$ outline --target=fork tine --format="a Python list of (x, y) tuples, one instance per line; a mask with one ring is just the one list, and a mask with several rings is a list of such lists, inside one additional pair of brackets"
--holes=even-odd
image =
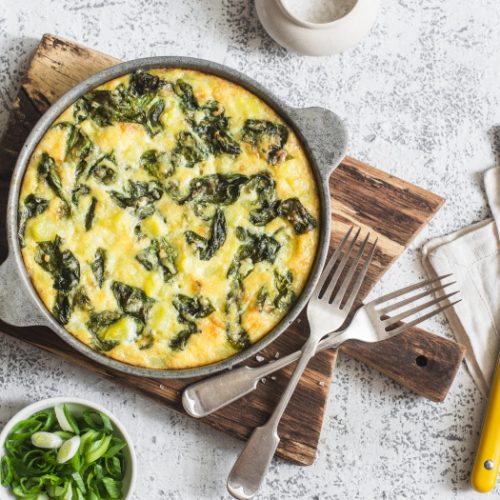
[(324, 267), (317, 285), (316, 286), (315, 290), (319, 296), (327, 278), (329, 275), (343, 248), (351, 233), (355, 226), (351, 226), (344, 237), (340, 242), (338, 246)]
[(387, 328), (404, 319), (426, 309), (431, 306), (437, 304), (441, 302), (445, 299), (450, 298), (460, 292), (456, 291), (451, 293), (450, 293), (426, 302), (408, 310), (382, 321), (387, 330)]
[(342, 272), (345, 267), (352, 252), (354, 246), (360, 233), (360, 229), (359, 227), (355, 234), (348, 247), (343, 255), (341, 260), (338, 266), (330, 280), (328, 285), (324, 293), (319, 297), (320, 299), (324, 297), (329, 301), (339, 278)]
[(349, 298), (347, 293), (352, 282), (360, 260), (363, 255), (371, 233), (368, 233), (365, 238), (354, 260), (351, 264), (343, 281), (341, 286), (338, 291), (332, 303), (340, 308), (342, 302), (344, 297)]
[(367, 258), (360, 272), (359, 272), (355, 282), (352, 288), (350, 296), (347, 301), (344, 307), (347, 311), (350, 311), (357, 296), (366, 275), (370, 264), (373, 258), (378, 240), (378, 236), (373, 243), (371, 249)]
[(451, 282), (417, 294), (396, 303), (390, 305), (378, 310), (380, 316), (383, 316), (390, 312), (406, 305), (414, 302), (428, 295), (432, 294), (456, 283), (456, 281)]
[(391, 338), (392, 337), (399, 334), (403, 332), (409, 328), (417, 325), (422, 322), (455, 305), (459, 303), (462, 299), (458, 300), (435, 309), (424, 315), (410, 322), (401, 325), (395, 329), (388, 332)]
[(405, 294), (436, 282), (449, 277), (453, 275), (450, 272), (449, 274), (443, 275), (433, 279), (426, 280), (393, 292), (382, 296), (376, 299), (371, 302), (373, 305), (382, 303)]

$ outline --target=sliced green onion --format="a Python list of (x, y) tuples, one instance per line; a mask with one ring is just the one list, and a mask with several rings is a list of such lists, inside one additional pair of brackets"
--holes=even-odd
[(115, 456), (114, 456), (110, 458), (105, 458), (105, 469), (106, 471), (109, 475), (110, 476), (115, 479), (121, 479), (122, 477), (122, 465), (120, 460)]
[(97, 431), (112, 432), (112, 425), (108, 417), (104, 414), (90, 411), (86, 411), (83, 415), (83, 418), (88, 427)]
[(71, 414), (67, 405), (63, 405), (63, 409), (65, 417), (71, 428), (73, 433), (78, 434), (80, 433), (80, 431), (76, 421)]
[(12, 461), (11, 457), (3, 456), (0, 462), (0, 466), (1, 484), (4, 486), (8, 486), (12, 482), (13, 478), (13, 470), (11, 461)]
[(73, 432), (61, 431), (55, 431), (54, 433), (58, 435), (64, 441), (65, 441), (73, 437), (74, 435), (74, 433)]
[(123, 449), (126, 445), (126, 444), (122, 439), (115, 437), (113, 437), (111, 441), (110, 445), (104, 456), (105, 458), (109, 458), (113, 457)]
[(67, 485), (66, 490), (63, 497), (62, 496), (62, 500), (72, 500), (73, 496), (73, 491), (72, 486), (70, 482), (68, 482)]
[(31, 437), (32, 444), (38, 448), (49, 449), (57, 449), (62, 445), (63, 441), (58, 435), (53, 433), (47, 432), (35, 432)]
[(72, 432), (72, 428), (69, 422), (66, 417), (64, 410), (64, 405), (56, 405), (54, 409), (56, 417), (60, 426), (63, 431)]
[(101, 480), (102, 483), (106, 491), (110, 498), (115, 499), (119, 499), (122, 495), (121, 490), (119, 482), (111, 478), (107, 477)]
[(52, 497), (61, 500), (106, 500), (123, 498), (122, 483), (126, 470), (126, 463), (124, 455), (125, 442), (114, 433), (113, 425), (108, 417), (97, 412), (87, 411), (80, 417), (74, 417), (66, 405), (55, 409), (44, 410), (15, 425), (5, 442), (5, 453), (0, 459), (0, 484), (7, 488), (18, 498), (26, 500), (47, 500)]
[(108, 448), (111, 441), (112, 436), (107, 435), (103, 435), (100, 439), (89, 444), (85, 452), (85, 461), (89, 464), (97, 460), (102, 457), (106, 452)]
[(77, 453), (79, 449), (80, 443), (81, 440), (79, 436), (74, 436), (74, 437), (64, 442), (58, 451), (57, 458), (57, 463), (61, 464), (65, 463), (72, 459)]
[(84, 450), (89, 442), (93, 442), (94, 440), (98, 438), (99, 434), (98, 432), (93, 430), (89, 430), (82, 435), (81, 436), (80, 450)]
[(85, 497), (84, 497), (82, 492), (78, 489), (76, 491), (77, 496), (77, 500), (86, 500)]
[(77, 487), (79, 491), (84, 494), (86, 493), (86, 489), (85, 484), (81, 476), (78, 472), (74, 472), (72, 475), (73, 480), (74, 480)]

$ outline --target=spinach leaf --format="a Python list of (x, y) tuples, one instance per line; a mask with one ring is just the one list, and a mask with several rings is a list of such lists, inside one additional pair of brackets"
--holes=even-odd
[(166, 238), (161, 238), (158, 243), (159, 250), (158, 252), (159, 264), (162, 268), (164, 281), (169, 281), (172, 277), (176, 275), (178, 271), (176, 265), (177, 254), (174, 248)]
[(225, 114), (224, 107), (218, 102), (214, 100), (209, 101), (201, 107), (194, 95), (192, 86), (179, 78), (174, 85), (174, 91), (181, 101), (181, 106), (185, 113), (186, 119), (194, 131), (203, 141), (212, 154), (216, 155), (223, 154), (227, 154), (235, 156), (240, 154), (241, 150), (239, 143), (234, 139), (229, 131), (229, 121)]
[(184, 329), (179, 332), (170, 340), (169, 345), (172, 350), (177, 351), (181, 351), (185, 349), (187, 345), (189, 339), (192, 334), (199, 333), (195, 322), (182, 321), (186, 325)]
[(184, 110), (196, 110), (199, 106), (198, 102), (193, 92), (192, 86), (186, 82), (181, 79), (179, 79), (175, 82), (174, 89), (175, 94), (179, 97), (181, 101), (181, 105)]
[(66, 140), (66, 152), (64, 156), (65, 160), (77, 161), (75, 173), (76, 180), (79, 180), (87, 168), (88, 164), (88, 157), (94, 148), (94, 144), (87, 135), (79, 127), (72, 123), (68, 122), (61, 122), (54, 126), (61, 128), (64, 128), (68, 130), (68, 134)]
[(92, 311), (92, 305), (89, 297), (83, 287), (79, 287), (72, 293), (61, 291), (57, 292), (55, 303), (52, 312), (55, 317), (63, 326), (69, 322), (72, 312), (76, 307), (88, 311)]
[(70, 319), (72, 312), (72, 305), (68, 294), (58, 290), (52, 312), (53, 315), (60, 324), (64, 325), (68, 323)]
[(121, 313), (116, 311), (103, 311), (98, 313), (92, 313), (88, 322), (87, 323), (87, 327), (93, 335), (93, 344), (95, 349), (105, 352), (114, 348), (119, 342), (115, 340), (111, 341), (101, 339), (100, 336), (103, 331), (110, 326), (118, 321), (123, 317)]
[(191, 168), (196, 164), (208, 158), (208, 153), (202, 142), (197, 139), (190, 131), (180, 131), (177, 137), (176, 145), (172, 151), (172, 161), (174, 168), (181, 167)]
[(77, 114), (77, 121), (81, 121), (87, 118), (91, 119), (101, 127), (109, 126), (117, 122), (129, 122), (141, 124), (152, 137), (163, 129), (160, 119), (165, 107), (165, 103), (152, 89), (154, 77), (147, 78), (148, 82), (142, 77), (131, 78), (128, 89), (122, 83), (112, 90), (94, 90), (84, 95), (75, 105), (75, 114)]
[(257, 197), (258, 206), (250, 211), (250, 221), (257, 226), (264, 226), (273, 220), (278, 216), (279, 200), (277, 199), (276, 188), (276, 184), (274, 180), (268, 172), (262, 172), (252, 176), (245, 189), (250, 190), (255, 190)]
[(259, 312), (263, 312), (264, 309), (268, 298), (269, 293), (268, 292), (266, 287), (262, 286), (259, 290), (257, 294), (256, 300), (259, 310)]
[(289, 270), (283, 274), (281, 274), (277, 271), (274, 272), (274, 283), (278, 293), (277, 294), (273, 301), (275, 307), (280, 310), (286, 310), (294, 303), (296, 299), (296, 295), (292, 288), (293, 280), (293, 274)]
[(242, 140), (256, 147), (258, 151), (266, 160), (270, 165), (276, 165), (280, 160), (283, 155), (282, 151), (288, 139), (289, 133), (288, 129), (284, 125), (266, 120), (249, 119), (245, 121), (242, 131)]
[(195, 178), (190, 181), (188, 193), (185, 195), (181, 194), (177, 185), (173, 183), (167, 185), (166, 190), (167, 194), (177, 203), (182, 205), (189, 202), (193, 202), (193, 207), (196, 214), (204, 220), (211, 220), (216, 212), (207, 215), (207, 209), (208, 205), (232, 205), (239, 197), (242, 186), (248, 182), (249, 178), (244, 175), (236, 173), (222, 174), (218, 173)]
[(79, 284), (80, 276), (80, 267), (79, 263), (70, 250), (61, 250), (62, 239), (57, 235), (53, 241), (46, 241), (38, 243), (38, 250), (35, 256), (35, 261), (54, 278), (53, 287), (57, 290), (68, 292)]
[(90, 189), (87, 185), (83, 184), (81, 184), (72, 190), (72, 199), (71, 197), (72, 203), (77, 207), (79, 203), (79, 199), (83, 196), (89, 195), (91, 191)]
[(151, 348), (154, 344), (155, 339), (151, 331), (145, 329), (136, 337), (135, 342), (138, 346), (140, 350), (145, 350)]
[(177, 334), (170, 342), (170, 346), (172, 350), (184, 350), (191, 335), (198, 332), (195, 320), (208, 316), (215, 310), (209, 299), (202, 296), (191, 297), (181, 294), (177, 294), (173, 301), (173, 305), (178, 312), (177, 320), (181, 323), (187, 326)]
[(49, 200), (39, 197), (32, 193), (28, 194), (23, 202), (23, 206), (19, 214), (19, 223), (18, 236), (21, 246), (24, 246), (24, 236), (27, 222), (29, 219), (41, 214), (46, 211), (49, 205)]
[(155, 301), (156, 300), (147, 296), (142, 289), (128, 285), (122, 282), (114, 281), (111, 286), (112, 291), (120, 308), (124, 313), (135, 317), (142, 321), (145, 325), (147, 321), (147, 317), (150, 310)]
[(64, 196), (63, 192), (61, 179), (54, 159), (45, 152), (43, 152), (38, 163), (37, 170), (39, 178), (43, 179), (54, 193), (58, 197), (62, 200), (68, 214), (71, 212), (70, 207)]
[(219, 102), (213, 100), (208, 102), (193, 115), (187, 115), (187, 119), (193, 129), (205, 142), (210, 150), (214, 155), (225, 154), (236, 156), (242, 152), (239, 144), (232, 136), (229, 131), (229, 121), (224, 112), (224, 109)]
[(71, 251), (61, 249), (62, 240), (57, 235), (53, 241), (47, 241), (38, 243), (38, 249), (34, 260), (46, 271), (53, 277), (53, 288), (57, 290), (55, 302), (52, 312), (55, 317), (60, 323), (65, 324), (69, 321), (72, 310), (72, 306), (70, 296), (71, 291), (78, 286), (80, 278), (80, 266), (78, 261), (74, 256)]
[(85, 133), (77, 126), (70, 122), (60, 122), (54, 126), (56, 128), (67, 129), (65, 160), (70, 159), (77, 159), (84, 160), (89, 155), (93, 148), (93, 143)]
[(158, 91), (160, 87), (163, 82), (158, 76), (150, 74), (142, 70), (138, 70), (131, 75), (129, 84), (131, 91), (140, 96), (149, 93), (154, 93)]
[(150, 175), (160, 181), (169, 176), (173, 174), (173, 170), (171, 167), (165, 169), (166, 163), (165, 158), (165, 154), (153, 149), (145, 151), (141, 156), (140, 161), (141, 167), (145, 169)]
[(153, 240), (149, 246), (143, 250), (136, 256), (136, 260), (140, 262), (146, 270), (151, 271), (157, 269), (158, 265), (158, 245), (156, 240)]
[(299, 199), (295, 197), (284, 200), (278, 200), (276, 193), (276, 184), (273, 178), (266, 171), (252, 176), (245, 187), (248, 190), (255, 190), (257, 195), (258, 207), (250, 211), (250, 221), (257, 226), (263, 226), (270, 222), (276, 217), (281, 216), (290, 222), (297, 234), (302, 234), (311, 230), (317, 226), (317, 222), (302, 204)]
[(297, 234), (302, 234), (311, 230), (317, 226), (317, 223), (315, 219), (302, 204), (298, 198), (290, 198), (281, 202), (278, 211), (279, 215), (289, 221)]
[(78, 181), (86, 171), (88, 166), (88, 162), (86, 158), (80, 158), (80, 159), (76, 167), (75, 176), (76, 180)]
[(242, 317), (243, 305), (242, 301), (243, 291), (243, 284), (240, 276), (234, 276), (231, 282), (230, 290), (227, 296), (225, 307), (226, 322), (225, 323), (226, 336), (227, 340), (232, 347), (239, 351), (249, 346), (250, 344), (250, 339), (248, 334), (242, 325)]
[(93, 221), (95, 216), (95, 212), (97, 203), (97, 199), (94, 197), (92, 197), (91, 203), (86, 214), (85, 219), (85, 228), (87, 232), (91, 229)]
[(232, 347), (238, 351), (240, 351), (250, 346), (251, 344), (250, 338), (247, 331), (241, 326), (241, 323), (228, 322), (226, 325), (226, 336), (228, 341)]
[(110, 195), (115, 202), (122, 208), (134, 208), (136, 216), (141, 220), (153, 214), (155, 210), (155, 205), (153, 204), (161, 198), (163, 191), (160, 183), (156, 181), (142, 182), (129, 180), (124, 193), (121, 193), (117, 191), (111, 191)]
[(113, 183), (117, 179), (116, 166), (116, 159), (112, 153), (109, 153), (102, 156), (91, 166), (87, 175), (87, 179), (91, 176), (95, 177), (99, 181), (106, 185)]
[(94, 259), (90, 266), (97, 283), (100, 288), (102, 288), (104, 282), (105, 276), (106, 251), (102, 248), (97, 248)]
[(153, 137), (163, 130), (163, 126), (161, 122), (161, 116), (165, 109), (165, 103), (163, 99), (155, 98), (149, 106), (147, 110), (146, 117), (146, 122), (144, 126), (149, 135)]
[(87, 101), (82, 98), (77, 100), (74, 104), (73, 109), (73, 117), (76, 124), (79, 124), (89, 117), (89, 105)]
[(221, 248), (225, 241), (227, 230), (227, 225), (224, 213), (221, 209), (217, 209), (214, 217), (212, 220), (209, 237), (205, 238), (192, 231), (186, 231), (185, 234), (186, 241), (190, 244), (194, 245), (198, 256), (202, 260), (210, 260), (217, 251)]
[(72, 303), (73, 307), (78, 307), (83, 310), (90, 311), (92, 310), (92, 304), (90, 299), (84, 287), (80, 285), (76, 290), (73, 296), (73, 301)]
[(136, 256), (136, 258), (149, 272), (160, 268), (162, 269), (164, 282), (168, 282), (177, 272), (176, 261), (177, 255), (174, 249), (168, 240), (164, 237), (158, 239), (152, 240), (150, 245)]
[(209, 299), (201, 295), (199, 295), (192, 297), (182, 294), (177, 294), (172, 302), (178, 313), (179, 317), (187, 321), (193, 321), (208, 316), (215, 310)]
[(206, 203), (208, 202), (195, 202), (192, 206), (194, 212), (196, 216), (203, 220), (208, 222), (213, 220), (217, 209), (217, 205)]
[(244, 175), (236, 173), (222, 174), (218, 173), (195, 178), (190, 181), (189, 195), (181, 201), (181, 204), (191, 201), (199, 203), (207, 203), (219, 205), (231, 205), (239, 198), (241, 187), (248, 182), (248, 177)]
[(136, 107), (133, 99), (131, 99), (128, 93), (123, 85), (119, 85), (113, 90), (105, 90), (99, 89), (91, 91), (80, 98), (76, 105), (76, 109), (78, 113), (78, 120), (81, 121), (88, 118), (92, 119), (99, 127), (103, 127), (111, 125), (115, 122), (124, 121), (130, 121), (135, 122), (139, 120), (140, 114)]
[(264, 233), (253, 233), (243, 228), (238, 226), (236, 230), (236, 235), (242, 243), (238, 249), (232, 263), (229, 268), (228, 273), (228, 277), (240, 276), (240, 265), (243, 260), (248, 259), (254, 264), (265, 261), (272, 263), (275, 261), (277, 254), (281, 247), (281, 245), (275, 238)]
[[(250, 337), (242, 325), (242, 316), (244, 307), (243, 300), (243, 294), (244, 288), (243, 281), (252, 271), (255, 264), (265, 261), (273, 263), (281, 246), (279, 242), (274, 238), (263, 233), (253, 233), (241, 227), (237, 227), (236, 231), (236, 235), (242, 243), (238, 249), (231, 265), (228, 270), (227, 275), (231, 280), (231, 287), (226, 299), (225, 311), (227, 320), (226, 323), (226, 334), (228, 341), (235, 349), (240, 350), (250, 345)], [(267, 291), (262, 287), (258, 294), (257, 301), (263, 309), (267, 296)], [(242, 263), (248, 260), (251, 265), (244, 271), (242, 271)]]

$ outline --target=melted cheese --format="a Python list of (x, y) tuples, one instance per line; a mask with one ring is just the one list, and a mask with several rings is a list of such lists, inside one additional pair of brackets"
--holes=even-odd
[[(286, 312), (267, 307), (259, 308), (256, 297), (260, 289), (274, 290), (274, 271), (293, 273), (293, 290), (298, 297), (304, 285), (315, 257), (318, 241), (318, 228), (297, 235), (288, 221), (278, 217), (264, 227), (254, 227), (247, 216), (253, 202), (251, 195), (243, 193), (234, 204), (223, 207), (228, 229), (226, 241), (209, 261), (200, 260), (185, 238), (187, 229), (206, 236), (210, 225), (195, 215), (188, 205), (180, 205), (164, 193), (156, 205), (156, 213), (141, 222), (142, 239), (134, 231), (138, 221), (132, 210), (120, 208), (108, 194), (111, 189), (122, 191), (127, 180), (147, 181), (152, 179), (138, 163), (143, 152), (152, 149), (169, 152), (175, 147), (178, 132), (190, 129), (178, 98), (168, 87), (160, 91), (166, 107), (161, 117), (163, 131), (151, 137), (140, 123), (121, 123), (100, 127), (89, 118), (79, 125), (103, 154), (114, 152), (119, 178), (109, 187), (91, 177), (85, 180), (97, 202), (94, 220), (90, 230), (85, 230), (85, 216), (91, 197), (83, 197), (68, 219), (61, 216), (61, 202), (37, 173), (37, 166), (44, 151), (55, 160), (67, 200), (75, 184), (75, 165), (64, 160), (67, 133), (62, 127), (49, 129), (34, 151), (25, 174), (20, 195), (20, 210), (27, 195), (33, 193), (50, 201), (49, 209), (27, 221), (22, 252), (25, 264), (35, 288), (48, 309), (53, 310), (56, 296), (52, 277), (35, 261), (39, 242), (52, 240), (58, 235), (62, 240), (62, 247), (71, 251), (80, 264), (80, 285), (84, 287), (94, 311), (118, 310), (117, 302), (111, 290), (111, 281), (119, 281), (139, 288), (156, 301), (149, 312), (146, 327), (155, 341), (145, 349), (136, 342), (137, 324), (127, 315), (102, 332), (101, 339), (118, 343), (106, 355), (132, 365), (159, 369), (188, 368), (210, 364), (231, 356), (237, 351), (227, 340), (225, 307), (230, 285), (227, 272), (241, 243), (236, 236), (235, 229), (239, 225), (253, 232), (275, 233), (281, 246), (274, 264), (263, 262), (256, 264), (244, 281), (242, 324), (254, 344), (277, 324)], [(265, 171), (274, 178), (279, 199), (297, 197), (314, 218), (319, 219), (319, 202), (313, 174), (304, 151), (292, 130), (284, 149), (290, 154), (287, 160), (272, 167), (252, 145), (242, 142), (240, 156), (212, 155), (192, 168), (178, 167), (170, 179), (178, 183), (181, 192), (186, 192), (192, 178), (215, 173), (240, 173), (248, 176)], [(191, 85), (200, 104), (214, 98), (224, 106), (231, 134), (240, 141), (241, 129), (248, 118), (284, 123), (272, 109), (253, 94), (235, 84), (215, 76), (182, 69), (150, 71), (168, 82), (181, 78)], [(202, 295), (211, 301), (215, 312), (196, 321), (199, 333), (191, 335), (184, 350), (173, 350), (169, 343), (183, 327), (171, 302), (178, 293), (192, 296)], [(176, 265), (179, 273), (166, 283), (158, 270), (147, 271), (135, 256), (148, 245), (150, 239), (166, 236), (177, 254)], [(87, 326), (89, 310), (75, 308), (65, 328), (83, 343), (92, 346), (93, 336)], [(98, 247), (107, 249), (106, 279), (102, 288), (98, 286), (90, 266)], [(121, 83), (127, 85), (129, 76), (125, 76), (101, 86), (111, 90)], [(74, 122), (72, 105), (55, 122)]]

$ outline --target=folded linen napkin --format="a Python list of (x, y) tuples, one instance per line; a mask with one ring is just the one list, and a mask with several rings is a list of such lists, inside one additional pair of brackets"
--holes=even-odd
[(461, 293), (462, 301), (451, 308), (447, 309), (445, 313), (457, 340), (466, 347), (466, 363), (471, 374), (483, 395), (487, 396), (490, 383), (494, 373), (500, 349), (500, 241), (499, 237), (500, 225), (500, 166), (487, 171), (484, 178), (487, 197), (492, 211), (493, 217), (443, 237), (436, 238), (426, 243), (423, 248), (423, 266), (431, 277), (452, 273)]

